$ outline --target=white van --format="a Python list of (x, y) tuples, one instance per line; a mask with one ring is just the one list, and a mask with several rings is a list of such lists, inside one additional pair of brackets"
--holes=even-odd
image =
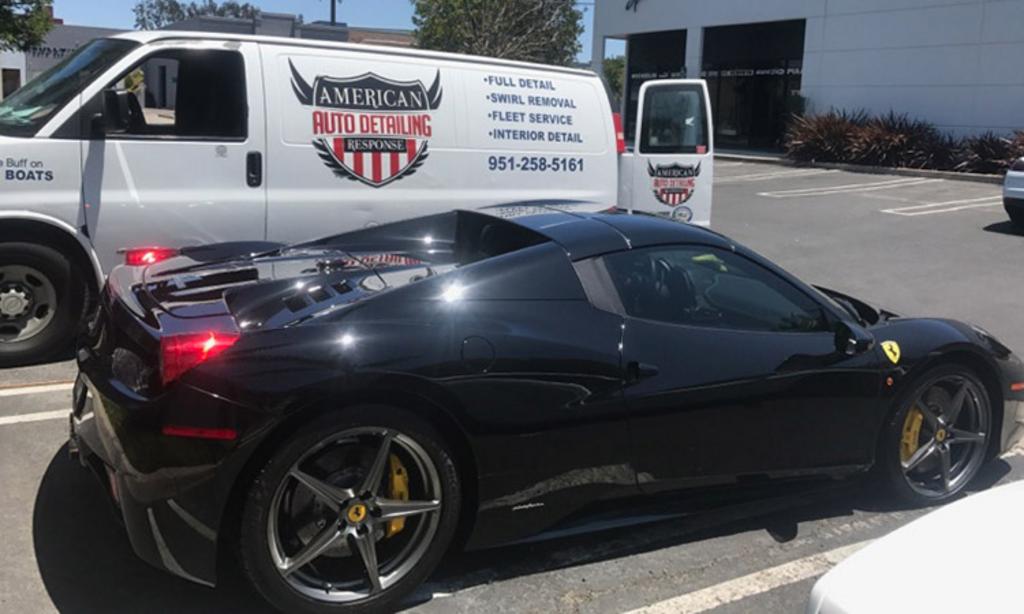
[(128, 33), (93, 41), (0, 103), (0, 366), (44, 358), (67, 346), (106, 272), (119, 263), (144, 264), (184, 246), (233, 241), (292, 242), (437, 211), (524, 201), (566, 201), (651, 210), (703, 225), (710, 221), (711, 128), (703, 82), (671, 81), (645, 83), (635, 152), (626, 155), (602, 82), (593, 72), (441, 53), (293, 39), (166, 31)]

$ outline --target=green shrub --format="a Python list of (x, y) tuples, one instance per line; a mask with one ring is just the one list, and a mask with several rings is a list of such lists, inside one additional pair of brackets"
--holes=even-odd
[(931, 124), (924, 121), (910, 119), (907, 115), (891, 112), (886, 115), (870, 119), (856, 131), (850, 144), (851, 152), (850, 159), (856, 163), (876, 166), (922, 168), (949, 168), (951, 164), (950, 151), (954, 140), (943, 135)]
[(851, 113), (844, 111), (819, 115), (793, 116), (784, 138), (784, 147), (787, 154), (795, 160), (806, 162), (851, 162), (851, 144), (860, 128), (867, 122), (867, 114), (862, 111)]
[(963, 139), (959, 148), (956, 170), (967, 172), (995, 174), (1004, 174), (1016, 159), (1024, 155), (1024, 132), (1018, 131), (1013, 137), (1008, 138), (989, 132)]
[(1024, 156), (1024, 131), (1019, 131), (1009, 138), (990, 133), (959, 139), (943, 134), (931, 123), (893, 112), (872, 118), (864, 112), (831, 111), (825, 114), (791, 118), (784, 141), (786, 155), (797, 162), (826, 162), (849, 163), (874, 166), (919, 168), (993, 174), (1004, 173), (1017, 158)]

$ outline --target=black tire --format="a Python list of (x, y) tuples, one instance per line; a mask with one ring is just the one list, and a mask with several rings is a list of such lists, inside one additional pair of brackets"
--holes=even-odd
[[(877, 468), (893, 494), (904, 501), (916, 506), (932, 505), (948, 501), (959, 496), (975, 477), (980, 466), (989, 459), (988, 450), (990, 448), (994, 414), (987, 388), (975, 372), (967, 366), (950, 363), (934, 367), (917, 378), (894, 403), (894, 410), (885, 425), (880, 439), (878, 457), (881, 465)], [(904, 471), (900, 450), (904, 426), (910, 412), (922, 395), (938, 382), (960, 377), (971, 384), (978, 398), (980, 410), (988, 413), (987, 439), (980, 446), (982, 458), (963, 479), (947, 492), (926, 494), (913, 487)]]
[[(282, 442), (262, 468), (256, 474), (248, 490), (242, 507), (238, 549), (239, 558), (244, 574), (255, 589), (268, 601), (282, 612), (318, 614), (330, 613), (361, 614), (394, 611), (399, 602), (410, 594), (432, 573), (447, 550), (456, 531), (461, 503), (460, 479), (455, 465), (443, 439), (430, 424), (409, 412), (388, 406), (364, 405), (350, 408), (321, 417), (301, 428)], [(366, 427), (392, 429), (414, 440), (429, 456), (439, 475), (443, 503), (437, 528), (429, 545), (417, 563), (396, 583), (365, 599), (352, 603), (336, 603), (311, 598), (297, 590), (286, 581), (273, 563), (268, 535), (268, 522), (275, 493), (295, 463), (319, 443), (335, 434)]]
[[(25, 339), (18, 340), (14, 331), (18, 327), (12, 320), (0, 321), (0, 327), (6, 326), (4, 333), (8, 341), (0, 340), (0, 367), (9, 367), (39, 362), (54, 358), (71, 348), (78, 332), (84, 324), (89, 300), (90, 286), (87, 281), (88, 273), (75, 266), (65, 255), (46, 245), (20, 242), (0, 242), (0, 268), (7, 266), (29, 267), (44, 276), (55, 292), (56, 305), (53, 309), (53, 316), (44, 327)], [(0, 290), (4, 284), (4, 279), (0, 277)]]

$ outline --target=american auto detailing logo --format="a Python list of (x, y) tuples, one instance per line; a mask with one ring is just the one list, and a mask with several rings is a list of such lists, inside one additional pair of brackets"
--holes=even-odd
[(666, 205), (675, 206), (685, 203), (691, 198), (696, 188), (696, 178), (701, 174), (701, 163), (694, 165), (682, 165), (677, 163), (655, 166), (648, 162), (648, 172), (652, 179), (652, 186), (654, 194), (658, 201)]
[(420, 81), (395, 81), (370, 72), (348, 78), (342, 78), (318, 75), (310, 85), (289, 60), (292, 77), (292, 88), (301, 105), (312, 107), (313, 145), (322, 161), (336, 176), (379, 188), (413, 174), (428, 157), (428, 144), (432, 134), (432, 112), (439, 107), (442, 96), (439, 70), (429, 89)]

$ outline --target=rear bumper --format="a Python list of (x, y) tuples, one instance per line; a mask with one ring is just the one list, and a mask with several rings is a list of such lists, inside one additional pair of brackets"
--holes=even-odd
[[(109, 498), (121, 517), (133, 549), (140, 558), (159, 568), (191, 581), (210, 586), (215, 584), (220, 521), (227, 503), (236, 471), (229, 470), (238, 448), (234, 442), (207, 441), (164, 436), (160, 434), (159, 424), (165, 408), (163, 403), (139, 400), (109, 381), (103, 382), (82, 372), (76, 382), (71, 420), (71, 448), (78, 450), (81, 461), (98, 475)], [(191, 388), (189, 404), (208, 405), (215, 399)], [(175, 395), (176, 402), (184, 402), (182, 395)]]

